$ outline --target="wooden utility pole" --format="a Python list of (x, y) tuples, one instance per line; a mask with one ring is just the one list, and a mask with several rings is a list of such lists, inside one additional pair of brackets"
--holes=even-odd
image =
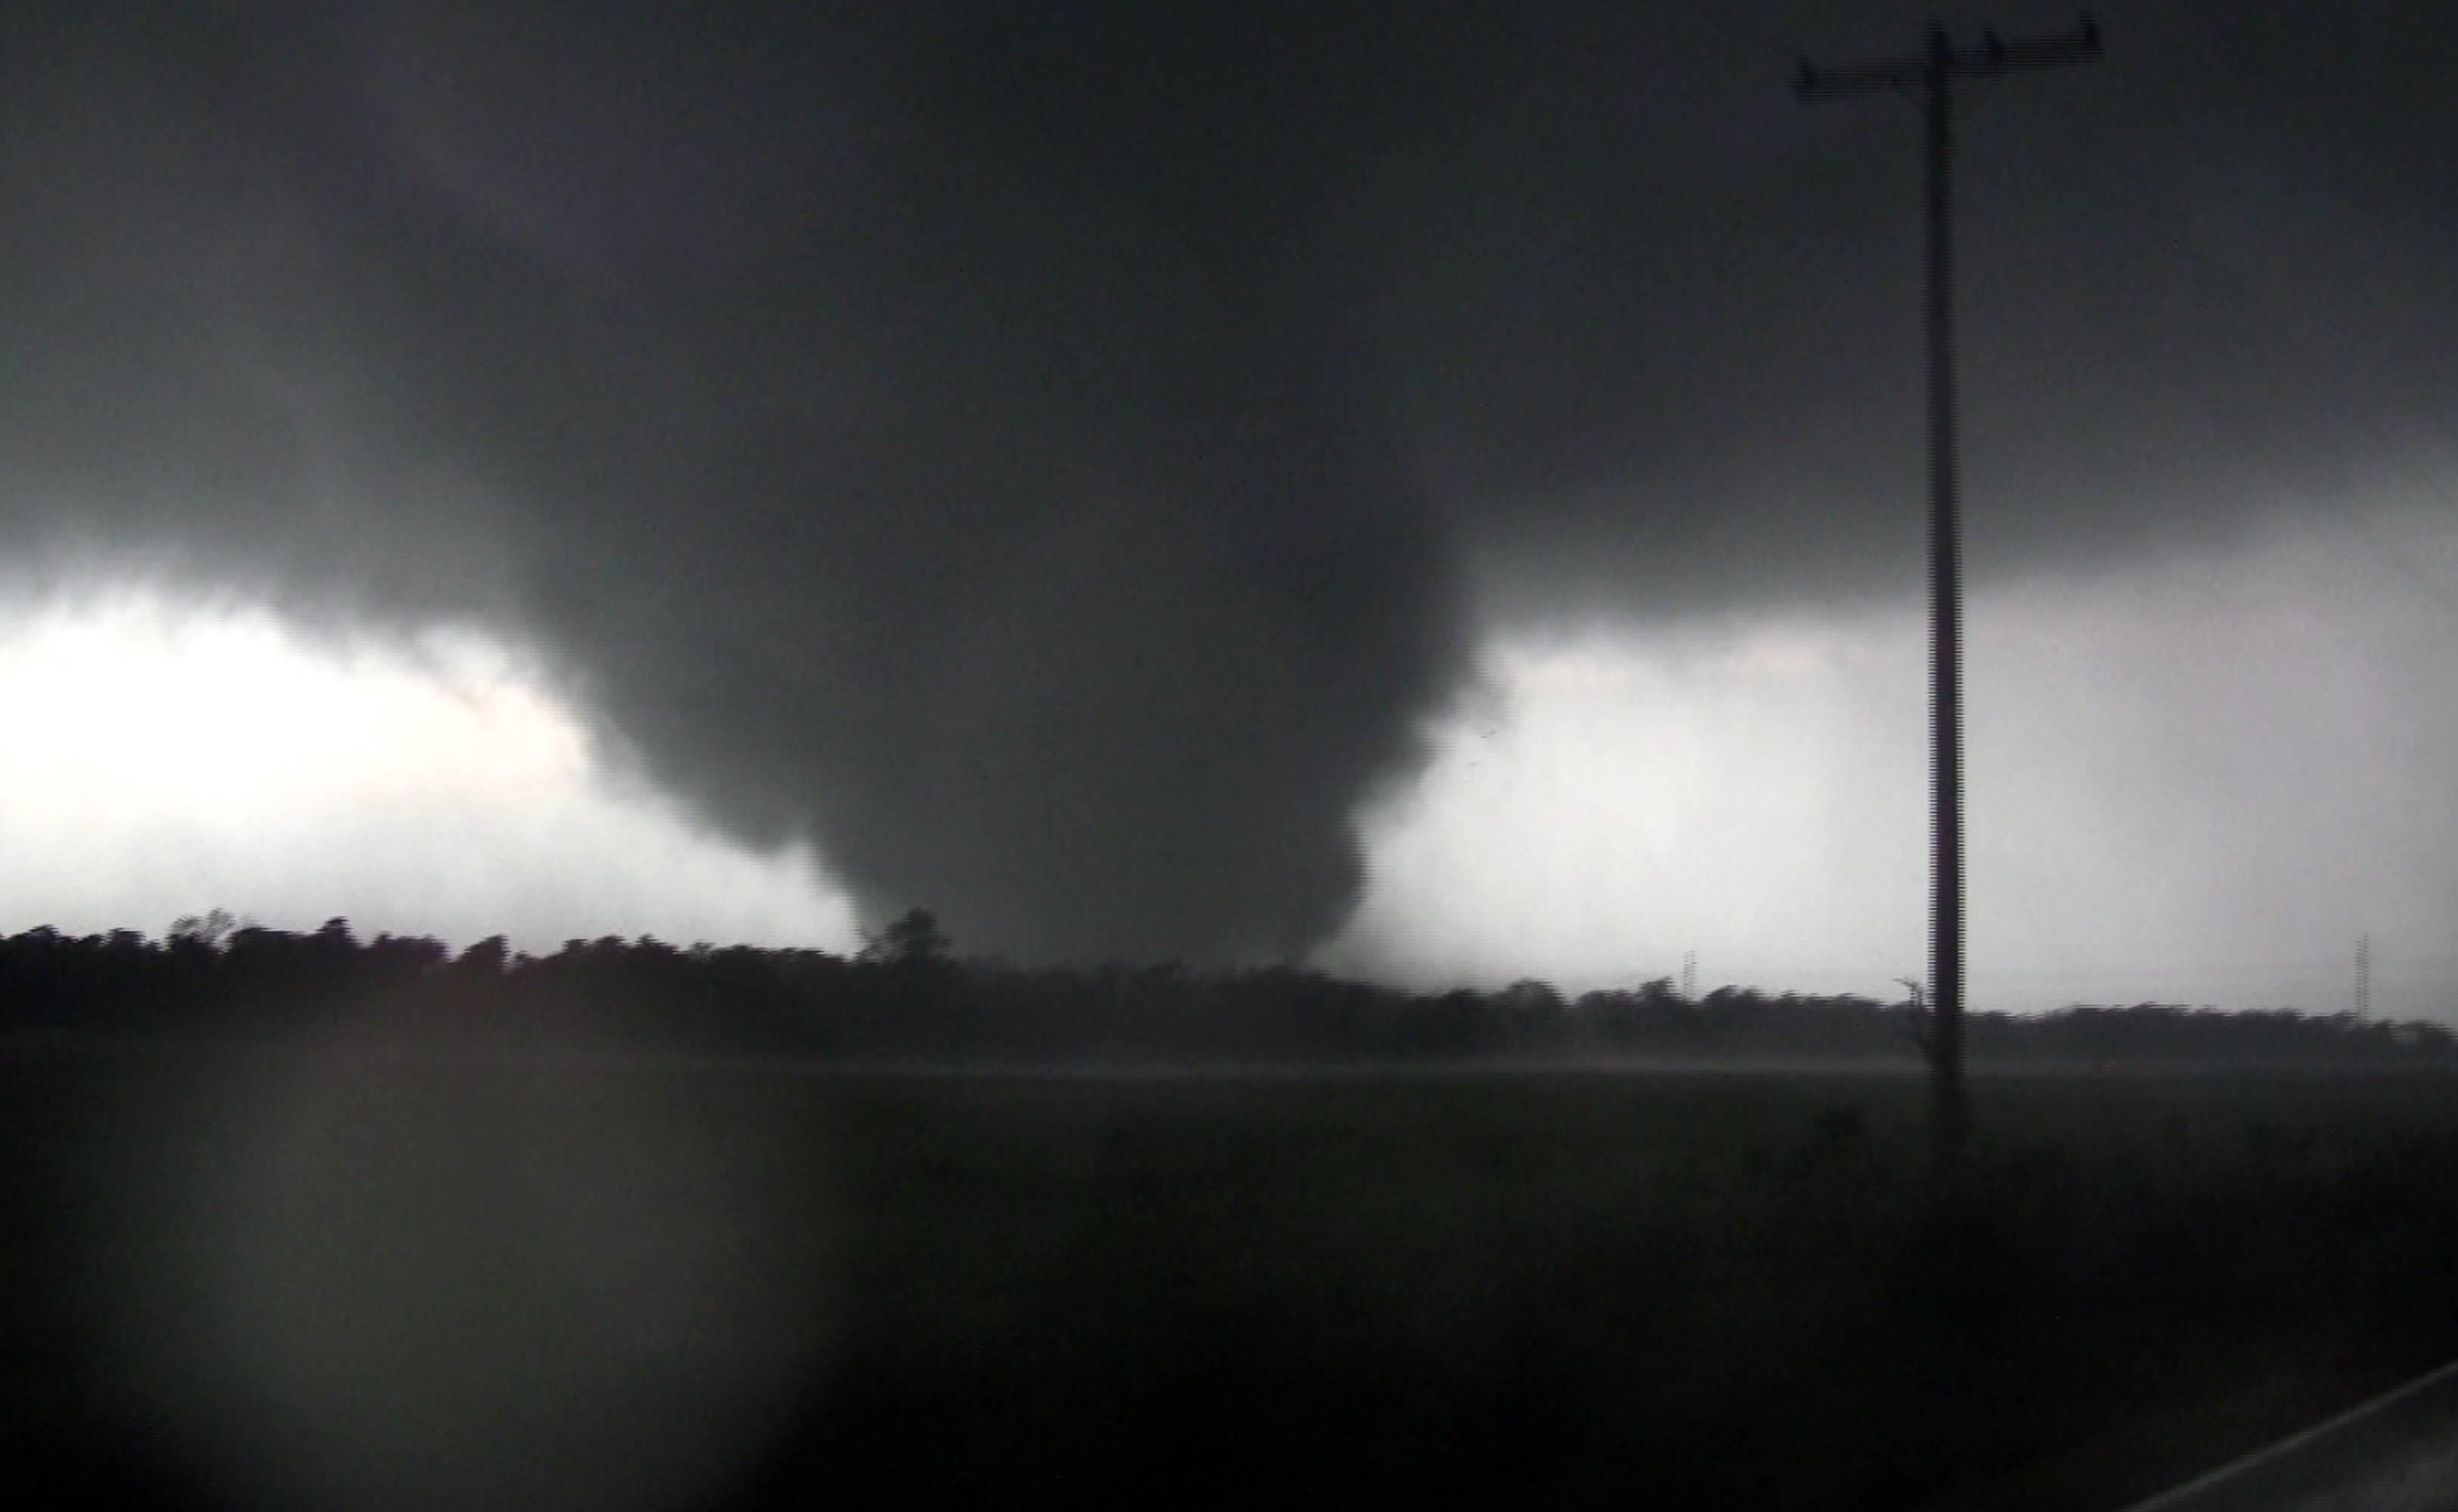
[(1793, 88), (1804, 102), (1887, 92), (1915, 96), (1924, 108), (1927, 146), (1927, 352), (1928, 367), (1931, 809), (1930, 952), (1926, 1046), (1931, 1066), (1932, 1129), (1942, 1166), (1958, 1166), (1971, 1129), (1963, 1037), (1965, 883), (1964, 877), (1960, 545), (1952, 328), (1951, 123), (1955, 82), (2088, 63), (2102, 54), (2098, 27), (2087, 13), (2073, 32), (2010, 42), (1989, 30), (1978, 47), (1956, 49), (1942, 23), (1931, 23), (1922, 53), (1825, 71), (1802, 59)]

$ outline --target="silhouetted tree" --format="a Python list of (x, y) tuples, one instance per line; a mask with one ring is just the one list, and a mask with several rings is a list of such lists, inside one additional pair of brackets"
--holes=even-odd
[(219, 949), (232, 932), (240, 926), (240, 922), (225, 909), (216, 907), (201, 915), (183, 916), (174, 921), (169, 932), (169, 939), (174, 942), (199, 945), (209, 949)]
[(866, 938), (861, 960), (884, 964), (908, 966), (936, 964), (949, 960), (952, 948), (932, 911), (916, 906)]
[[(453, 955), (440, 940), (382, 935), (362, 943), (341, 918), (305, 936), (239, 922), (225, 913), (180, 920), (159, 943), (128, 930), (73, 938), (45, 926), (0, 942), (0, 1024), (14, 1029), (282, 1032), (324, 1020), (381, 1025), (386, 1033), (490, 1034), (538, 1028), (641, 1043), (750, 1046), (827, 1055), (980, 1059), (1454, 1058), (1562, 1053), (1770, 1059), (1877, 1057), (1924, 1041), (1923, 994), (1897, 1004), (1722, 987), (1694, 1004), (1664, 979), (1587, 993), (1569, 1004), (1549, 984), (1526, 979), (1496, 991), (1414, 993), (1286, 966), (1237, 971), (1121, 963), (1022, 969), (993, 961), (960, 962), (933, 915), (918, 907), (882, 928), (853, 960), (821, 951), (673, 945), (653, 938), (573, 940), (544, 959), (515, 954), (499, 935)], [(2148, 1003), (2120, 1007), (2083, 1005), (2035, 1017), (1975, 1013), (1967, 1022), (1971, 1051), (1983, 1060), (2105, 1064), (2458, 1066), (2458, 1041), (2446, 1026), (2273, 1011), (2238, 1014)]]

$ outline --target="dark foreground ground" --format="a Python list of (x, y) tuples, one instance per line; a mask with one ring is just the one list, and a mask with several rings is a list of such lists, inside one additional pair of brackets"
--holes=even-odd
[(1946, 1202), (1921, 1178), (1920, 1085), (1910, 1077), (1739, 1073), (1094, 1079), (830, 1075), (736, 1067), (492, 1067), (365, 1055), (27, 1057), (0, 1066), (6, 1463), (55, 1504), (705, 1507), (1154, 1499), (1174, 1506), (1508, 1497), (1511, 1504), (1720, 1507), (2114, 1507), (2458, 1355), (2458, 1081), (2371, 1077), (1982, 1077), (1983, 1134), (1968, 1195)]

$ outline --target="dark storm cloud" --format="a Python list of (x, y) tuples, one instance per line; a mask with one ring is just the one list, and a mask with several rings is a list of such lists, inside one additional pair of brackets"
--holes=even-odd
[[(1459, 505), (1516, 611), (1540, 610), (1572, 591), (1637, 603), (1643, 611), (1918, 583), (1923, 472), (1920, 118), (1912, 102), (1884, 96), (1804, 107), (1770, 82), (1783, 45), (1841, 62), (1915, 48), (1921, 17), (1865, 8), (1664, 5), (1567, 21), (1550, 36), (1541, 87), (1520, 93), (1479, 140), (1483, 173), (1448, 182), (1411, 232), (1423, 255), (1388, 282), (1432, 488)], [(2290, 493), (2374, 487), (2385, 453), (2446, 435), (2458, 384), (2458, 156), (2448, 80), (2458, 75), (2458, 24), (2445, 6), (2164, 6), (2106, 10), (2110, 54), (2095, 67), (1967, 89), (1957, 130), (1960, 345), (1970, 567), (1979, 573), (2206, 543)], [(1988, 15), (2013, 34), (2071, 27), (2072, 12), (2033, 8)], [(1968, 41), (1982, 17), (1953, 17)]]
[[(982, 5), (934, 7), (269, 9), (15, 14), (6, 52), (5, 267), (18, 328), (0, 352), (9, 506), (53, 570), (114, 553), (352, 613), (491, 615), (551, 647), (658, 777), (755, 838), (807, 830), (873, 906), (935, 902), (961, 942), (1027, 954), (1251, 955), (1297, 949), (1338, 924), (1358, 883), (1349, 813), (1368, 786), (1410, 769), (1419, 719), (1458, 679), (1477, 587), (1515, 612), (1572, 603), (1658, 611), (1895, 586), (1917, 536), (1916, 131), (1895, 101), (1803, 112), (1768, 40), (1850, 54), (1910, 43), (1858, 6), (1738, 21), (1705, 6)], [(1972, 527), (1980, 570), (2198, 538), (2187, 524), (2243, 494), (2356, 477), (2378, 440), (2443, 425), (2451, 374), (2449, 33), (2439, 10), (2112, 16), (2115, 57), (2070, 79), (2012, 81), (1969, 123), (1971, 474), (2016, 506)]]

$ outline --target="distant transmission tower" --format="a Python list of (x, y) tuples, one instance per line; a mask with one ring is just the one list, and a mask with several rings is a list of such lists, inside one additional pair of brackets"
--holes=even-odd
[(1979, 47), (1956, 49), (1943, 25), (1932, 22), (1922, 52), (1826, 71), (1802, 59), (1793, 88), (1804, 102), (1889, 92), (1916, 97), (1924, 107), (1927, 146), (1927, 350), (1928, 369), (1931, 797), (1931, 905), (1928, 1003), (1934, 1135), (1942, 1167), (1957, 1165), (1970, 1129), (1963, 1047), (1965, 879), (1964, 875), (1960, 559), (1952, 327), (1951, 130), (1954, 83), (2092, 62), (2102, 53), (2099, 29), (2087, 13), (2073, 33), (2008, 42), (1990, 29)]
[(1685, 951), (1682, 969), (1681, 990), (1684, 1000), (1697, 1001), (1697, 951)]
[(2370, 1018), (2372, 988), (2372, 943), (2369, 934), (2360, 936), (2357, 945), (2354, 1009), (2357, 1019), (2362, 1020)]

